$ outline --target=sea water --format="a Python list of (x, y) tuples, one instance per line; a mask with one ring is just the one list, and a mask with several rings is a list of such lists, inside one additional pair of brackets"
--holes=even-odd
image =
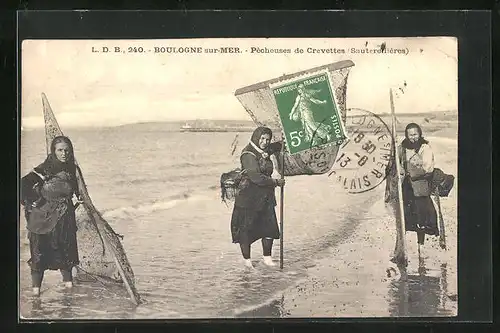
[[(141, 124), (107, 129), (68, 129), (65, 134), (73, 140), (76, 157), (81, 168), (94, 204), (117, 233), (124, 235), (123, 245), (136, 277), (136, 286), (145, 303), (134, 306), (123, 287), (110, 288), (98, 283), (77, 283), (72, 290), (64, 289), (58, 272), (48, 271), (42, 286), (40, 298), (31, 296), (31, 285), (28, 265), (29, 253), (24, 216), (20, 216), (20, 315), (25, 318), (75, 319), (92, 318), (223, 318), (247, 315), (280, 317), (292, 314), (300, 317), (324, 313), (331, 299), (355, 299), (364, 294), (369, 286), (362, 286), (336, 293), (334, 285), (314, 305), (300, 300), (300, 293), (295, 292), (294, 305), (285, 306), (284, 296), (298, 288), (314, 274), (330, 274), (335, 257), (332, 251), (341, 244), (354, 247), (356, 253), (347, 259), (353, 263), (362, 261), (356, 251), (363, 251), (363, 244), (349, 245), (350, 239), (362, 223), (377, 224), (369, 218), (371, 207), (383, 199), (383, 186), (364, 194), (350, 195), (340, 190), (328, 176), (309, 176), (287, 177), (284, 201), (284, 270), (261, 263), (262, 249), (259, 241), (252, 245), (252, 254), (255, 270), (249, 271), (243, 267), (238, 245), (231, 242), (230, 226), (231, 206), (221, 202), (219, 185), (220, 175), (238, 166), (239, 151), (246, 145), (251, 133), (179, 133)], [(26, 130), (21, 134), (21, 175), (25, 174), (45, 159), (44, 130)], [(388, 281), (385, 295), (369, 300), (375, 309), (383, 309), (383, 314), (392, 316), (391, 303), (406, 302)], [(344, 259), (336, 274), (345, 280), (355, 281), (359, 277), (348, 269)], [(275, 240), (273, 251), (274, 260), (279, 264), (279, 241)], [(391, 242), (380, 256), (386, 259), (390, 256)], [(238, 147), (232, 155), (234, 141)], [(358, 315), (371, 315), (366, 311)]]

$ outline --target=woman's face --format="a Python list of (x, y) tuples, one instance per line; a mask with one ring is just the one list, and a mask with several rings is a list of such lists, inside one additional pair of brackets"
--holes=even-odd
[(411, 143), (413, 143), (417, 142), (420, 137), (419, 133), (418, 132), (417, 128), (410, 128), (409, 130), (408, 128), (407, 134), (408, 138)]
[(271, 138), (269, 134), (262, 134), (259, 140), (259, 145), (258, 143), (259, 148), (264, 149), (268, 147)]
[(55, 145), (55, 154), (57, 159), (62, 162), (66, 162), (69, 160), (71, 152), (70, 149), (69, 145), (65, 142), (60, 142)]

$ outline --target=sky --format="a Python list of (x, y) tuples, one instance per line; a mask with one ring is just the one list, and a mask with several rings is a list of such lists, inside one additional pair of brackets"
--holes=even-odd
[[(109, 126), (140, 122), (196, 119), (251, 119), (234, 95), (236, 89), (280, 76), (343, 60), (352, 60), (355, 64), (349, 75), (347, 93), (347, 108), (363, 108), (377, 114), (390, 112), (389, 88), (397, 90), (406, 83), (405, 93), (395, 97), (396, 111), (406, 113), (457, 110), (458, 100), (458, 43), (454, 37), (422, 37), (418, 38), (323, 38), (193, 39), (161, 40), (24, 40), (21, 52), (21, 120), (23, 128), (43, 127), (41, 92), (45, 93), (59, 122), (62, 127), (93, 126)], [(114, 48), (141, 47), (145, 50), (154, 50), (155, 46), (216, 48), (231, 46), (250, 51), (237, 54), (175, 53), (136, 52), (132, 53), (113, 52)], [(408, 54), (352, 54), (349, 49), (379, 48), (384, 41), (387, 49), (406, 49)], [(292, 54), (251, 53), (251, 47), (264, 48), (291, 48)], [(307, 53), (309, 47), (319, 49), (335, 48), (347, 50), (345, 54), (321, 53)], [(93, 52), (105, 46), (109, 48), (109, 53)], [(304, 53), (293, 53), (296, 47), (304, 48)]]

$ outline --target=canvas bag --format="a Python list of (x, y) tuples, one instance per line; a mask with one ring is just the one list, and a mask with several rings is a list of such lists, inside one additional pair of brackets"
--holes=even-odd
[(405, 168), (409, 175), (411, 184), (415, 197), (419, 197), (430, 196), (431, 192), (430, 178), (432, 177), (432, 174), (426, 174), (424, 170), (420, 167), (415, 165), (422, 161), (420, 156), (417, 152), (407, 160), (406, 149), (403, 148), (403, 160), (405, 164)]

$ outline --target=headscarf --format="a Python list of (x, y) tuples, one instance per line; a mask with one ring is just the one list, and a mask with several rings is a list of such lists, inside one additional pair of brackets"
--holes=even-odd
[(263, 126), (258, 126), (254, 131), (251, 137), (250, 142), (244, 149), (244, 151), (251, 151), (251, 152), (259, 154), (265, 158), (267, 158), (270, 154), (270, 146), (266, 147), (265, 149), (261, 149), (259, 146), (259, 142), (262, 135), (269, 134), (271, 140), (272, 136), (272, 132), (270, 128)]
[[(46, 159), (38, 168), (41, 167), (42, 171), (48, 175), (54, 175), (62, 171), (66, 171), (72, 175), (75, 175), (76, 168), (74, 160), (74, 153), (73, 146), (69, 138), (64, 136), (58, 136), (53, 139), (51, 143), (50, 152)], [(66, 162), (62, 162), (56, 157), (55, 150), (57, 144), (63, 142), (69, 145), (69, 157)]]
[[(414, 149), (417, 154), (423, 144), (428, 144), (429, 142), (425, 139), (423, 138), (422, 134), (422, 130), (420, 126), (418, 124), (414, 123), (410, 123), (406, 126), (405, 131), (405, 138), (402, 142), (402, 146), (407, 149)], [(412, 128), (416, 128), (419, 135), (419, 139), (414, 143), (412, 143), (409, 139), (408, 134), (408, 130)]]

